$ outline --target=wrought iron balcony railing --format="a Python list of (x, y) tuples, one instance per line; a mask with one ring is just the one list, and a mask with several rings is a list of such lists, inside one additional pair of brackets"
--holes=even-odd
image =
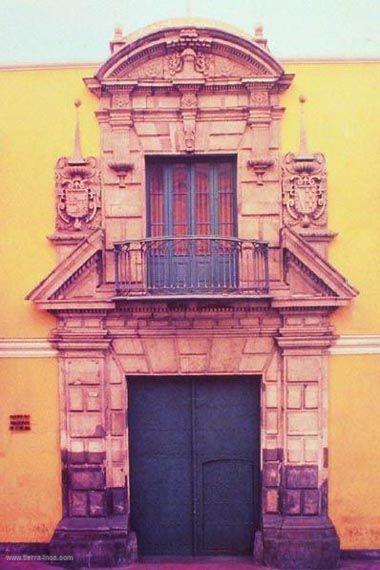
[(116, 296), (122, 297), (161, 295), (225, 294), (245, 294), (260, 295), (267, 294), (269, 289), (268, 272), (268, 243), (257, 240), (246, 240), (235, 238), (194, 236), (178, 238), (166, 237), (122, 241), (115, 244), (116, 280)]

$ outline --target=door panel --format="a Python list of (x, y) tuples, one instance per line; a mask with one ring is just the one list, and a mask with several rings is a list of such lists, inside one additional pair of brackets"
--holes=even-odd
[(248, 461), (227, 459), (212, 461), (203, 463), (201, 475), (202, 479), (202, 513), (201, 530), (203, 541), (200, 551), (206, 554), (250, 554), (254, 528), (253, 524), (254, 498), (254, 463)]
[(152, 379), (130, 379), (129, 384), (129, 423), (131, 432), (130, 445), (131, 500), (131, 523), (139, 538), (139, 546), (141, 554), (178, 554), (191, 555), (193, 551), (192, 529), (193, 525), (192, 503), (191, 424), (191, 385), (188, 380)]
[(185, 378), (162, 377), (158, 378), (145, 377), (129, 380), (129, 422), (131, 469), (131, 520), (138, 537), (140, 552), (144, 554), (247, 554), (251, 552), (254, 529), (258, 527), (259, 505), (259, 379), (214, 376)]
[[(253, 504), (259, 505), (259, 384), (250, 378), (203, 377), (195, 382), (195, 413), (196, 449), (197, 499), (196, 510), (197, 548), (199, 552), (207, 554), (216, 553), (250, 553), (255, 521)], [(220, 481), (224, 492), (218, 492), (218, 486)]]

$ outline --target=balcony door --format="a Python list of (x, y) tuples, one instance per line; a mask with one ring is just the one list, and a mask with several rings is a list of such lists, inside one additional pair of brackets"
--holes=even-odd
[(236, 235), (236, 161), (231, 158), (193, 158), (151, 159), (147, 165), (148, 217), (149, 239), (147, 247), (148, 289), (160, 291), (199, 291), (235, 289), (237, 285), (238, 273), (238, 243), (233, 239)]

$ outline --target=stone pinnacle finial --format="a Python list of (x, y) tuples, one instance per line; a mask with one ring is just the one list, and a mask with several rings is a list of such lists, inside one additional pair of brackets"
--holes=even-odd
[(114, 34), (112, 39), (110, 43), (110, 47), (111, 53), (115, 53), (115, 52), (120, 50), (125, 44), (125, 39), (123, 35), (123, 30), (121, 26), (120, 25), (116, 25), (114, 29)]
[(304, 107), (307, 99), (304, 95), (299, 95), (300, 109), (300, 137), (299, 154), (305, 156), (309, 155), (307, 141), (306, 124)]
[(263, 27), (262, 23), (258, 23), (255, 27), (254, 32), (254, 40), (263, 39)]
[(69, 162), (76, 164), (83, 164), (85, 161), (82, 156), (81, 143), (80, 129), (79, 118), (79, 108), (82, 103), (80, 99), (74, 99), (74, 105), (76, 109), (76, 121), (74, 135), (74, 140), (73, 153), (71, 158)]
[(255, 27), (254, 32), (253, 41), (258, 44), (264, 49), (268, 52), (268, 48), (267, 41), (264, 37), (263, 30), (263, 25), (262, 23), (258, 23)]
[(115, 42), (122, 41), (123, 39), (123, 31), (121, 26), (120, 25), (116, 25), (114, 29), (114, 34), (113, 41)]

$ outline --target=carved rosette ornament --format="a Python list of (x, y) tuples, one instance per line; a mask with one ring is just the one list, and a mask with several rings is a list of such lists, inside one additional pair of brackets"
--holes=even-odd
[(322, 227), (327, 225), (326, 198), (326, 165), (324, 156), (320, 153), (316, 153), (312, 155), (296, 155), (292, 153), (287, 153), (284, 158), (282, 168), (282, 181), (284, 213), (284, 220), (285, 224), (292, 226), (297, 224), (305, 228), (313, 226), (316, 227)]
[(100, 177), (97, 158), (93, 157), (82, 158), (78, 110), (81, 103), (79, 99), (74, 102), (77, 112), (73, 154), (71, 158), (63, 157), (58, 159), (55, 170), (56, 186), (56, 204), (57, 210), (56, 227), (57, 231), (70, 231), (91, 230), (100, 226)]
[(250, 89), (250, 101), (251, 107), (256, 108), (261, 107), (265, 107), (269, 105), (269, 96), (268, 89), (262, 88), (261, 89), (253, 88), (254, 89)]
[(113, 107), (117, 109), (122, 109), (129, 108), (130, 106), (130, 98), (128, 94), (119, 93), (115, 93), (112, 99)]

